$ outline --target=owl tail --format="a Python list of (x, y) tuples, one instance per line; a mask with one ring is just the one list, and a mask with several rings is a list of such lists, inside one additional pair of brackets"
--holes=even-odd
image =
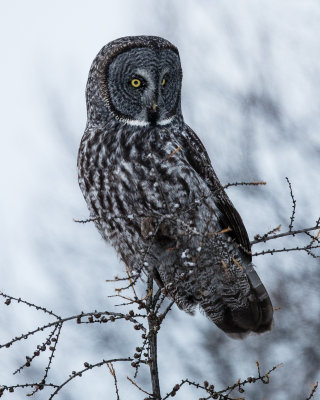
[(250, 287), (250, 291), (240, 303), (238, 299), (242, 297), (241, 293), (235, 294), (228, 293), (228, 295), (223, 294), (215, 299), (214, 304), (209, 300), (200, 301), (200, 304), (208, 317), (221, 329), (232, 338), (243, 338), (251, 332), (258, 333), (262, 333), (272, 329), (273, 321), (273, 307), (271, 301), (267, 292), (251, 263), (245, 266), (246, 273)]

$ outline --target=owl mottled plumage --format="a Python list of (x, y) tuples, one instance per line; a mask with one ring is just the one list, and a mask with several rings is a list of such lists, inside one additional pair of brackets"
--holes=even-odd
[(121, 38), (104, 46), (95, 59), (90, 70), (87, 88), (87, 99), (88, 121), (79, 151), (78, 164), (80, 186), (97, 227), (104, 239), (110, 241), (128, 267), (139, 272), (143, 270), (152, 273), (156, 281), (181, 309), (191, 312), (197, 304), (215, 324), (229, 334), (241, 337), (249, 332), (264, 332), (272, 327), (273, 309), (268, 295), (252, 265), (249, 239), (241, 218), (229, 199), (215, 174), (204, 146), (194, 132), (184, 123), (180, 106), (182, 72), (177, 48), (160, 37), (139, 36)]

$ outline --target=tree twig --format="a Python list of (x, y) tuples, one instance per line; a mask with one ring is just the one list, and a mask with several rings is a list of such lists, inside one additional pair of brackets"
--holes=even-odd
[(318, 382), (316, 382), (313, 386), (311, 391), (310, 394), (306, 400), (310, 400), (314, 395), (318, 387)]
[(117, 399), (118, 400), (120, 400), (119, 391), (118, 389), (117, 378), (116, 374), (115, 369), (112, 362), (108, 363), (107, 362), (107, 366), (111, 375), (113, 376), (114, 380), (115, 388)]
[(294, 220), (295, 216), (296, 206), (296, 201), (293, 194), (292, 186), (290, 181), (287, 176), (286, 179), (288, 183), (290, 191), (290, 195), (292, 200), (292, 213), (290, 219), (289, 230), (292, 231), (293, 227)]
[(100, 367), (103, 365), (107, 365), (111, 363), (120, 362), (124, 361), (127, 362), (132, 361), (132, 358), (127, 357), (129, 358), (122, 358), (107, 360), (102, 360), (102, 361), (95, 364), (90, 364), (86, 362), (84, 364), (85, 368), (77, 372), (73, 372), (72, 375), (56, 388), (56, 389), (51, 395), (48, 400), (50, 400), (57, 395), (60, 390), (67, 384), (76, 377), (81, 377), (83, 373), (84, 373), (94, 368)]
[(271, 240), (276, 239), (287, 236), (294, 236), (301, 233), (306, 233), (315, 230), (320, 229), (320, 225), (318, 221), (317, 220), (317, 224), (313, 227), (306, 228), (298, 230), (293, 230), (282, 233), (269, 236), (262, 236), (262, 237), (252, 241), (249, 243), (252, 245), (259, 243), (265, 242)]
[(151, 395), (153, 394), (149, 393), (143, 389), (135, 382), (129, 377), (127, 375), (127, 379), (136, 387), (141, 391), (149, 396), (153, 396)]
[(223, 186), (224, 189), (226, 189), (233, 186), (254, 186), (265, 185), (268, 183), (264, 181), (254, 181), (252, 182), (239, 182), (229, 183)]
[(269, 254), (273, 255), (275, 253), (287, 252), (298, 251), (308, 251), (312, 249), (316, 249), (320, 248), (320, 245), (310, 246), (308, 245), (304, 247), (299, 247), (299, 246), (292, 248), (274, 249), (270, 249), (259, 252), (253, 253), (252, 256), (256, 256)]

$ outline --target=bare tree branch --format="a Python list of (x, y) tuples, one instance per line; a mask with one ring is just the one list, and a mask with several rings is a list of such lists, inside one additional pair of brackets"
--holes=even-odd
[[(32, 388), (31, 396), (47, 387), (54, 389), (50, 396), (49, 400), (56, 396), (66, 385), (76, 377), (80, 377), (89, 370), (106, 365), (113, 377), (117, 400), (120, 400), (118, 381), (113, 363), (120, 362), (130, 362), (135, 371), (133, 379), (128, 377), (129, 381), (137, 388), (148, 396), (148, 400), (165, 400), (175, 395), (186, 384), (193, 386), (204, 391), (207, 397), (201, 399), (217, 399), (230, 400), (235, 398), (230, 396), (234, 389), (243, 394), (245, 385), (256, 382), (269, 383), (269, 376), (279, 365), (274, 367), (264, 374), (260, 373), (260, 365), (257, 361), (258, 376), (240, 380), (221, 390), (217, 391), (214, 386), (206, 381), (202, 384), (186, 379), (177, 384), (162, 399), (157, 360), (157, 340), (161, 325), (174, 304), (173, 300), (166, 304), (167, 289), (163, 288), (153, 292), (153, 276), (146, 261), (152, 247), (161, 224), (168, 219), (175, 221), (179, 229), (180, 234), (188, 240), (194, 236), (200, 235), (202, 240), (211, 240), (218, 235), (232, 241), (226, 234), (230, 231), (230, 227), (210, 231), (210, 227), (215, 211), (208, 217), (205, 232), (199, 232), (185, 217), (192, 207), (198, 207), (207, 199), (205, 195), (184, 209), (175, 209), (172, 213), (163, 193), (160, 175), (157, 179), (161, 191), (167, 214), (161, 215), (128, 215), (106, 216), (75, 221), (83, 223), (120, 218), (132, 219), (137, 218), (147, 223), (146, 219), (151, 219), (152, 230), (147, 225), (146, 232), (148, 240), (145, 247), (141, 251), (139, 263), (133, 272), (127, 269), (127, 277), (120, 278), (116, 277), (106, 282), (122, 282), (124, 286), (115, 289), (116, 294), (108, 297), (116, 297), (122, 300), (121, 304), (116, 304), (117, 308), (134, 304), (141, 313), (131, 310), (126, 313), (107, 311), (82, 312), (76, 315), (65, 317), (61, 317), (53, 312), (24, 300), (0, 292), (8, 307), (13, 301), (27, 305), (53, 317), (54, 321), (45, 324), (14, 338), (0, 347), (9, 347), (15, 343), (47, 329), (51, 329), (45, 341), (38, 345), (32, 356), (26, 356), (26, 362), (15, 371), (15, 374), (30, 366), (34, 359), (49, 349), (50, 353), (42, 378), (36, 383), (29, 383), (10, 386), (4, 385), (0, 388), (0, 397), (5, 391), (12, 392), (16, 389)], [(112, 323), (118, 320), (124, 320), (133, 323), (133, 328), (137, 331), (142, 330), (142, 343), (136, 347), (133, 357), (109, 359), (93, 364), (85, 362), (82, 370), (73, 372), (66, 380), (59, 384), (47, 383), (48, 374), (51, 368), (63, 326), (67, 321), (75, 321), (79, 324), (91, 324)], [(282, 252), (301, 251), (306, 251), (310, 256), (317, 257), (312, 251), (320, 248), (320, 217), (317, 221), (315, 226), (298, 230), (293, 230), (296, 206), (290, 181), (286, 178), (288, 183), (293, 204), (289, 227), (289, 231), (282, 233), (275, 233), (280, 231), (280, 225), (263, 235), (256, 235), (250, 245), (264, 243), (270, 240), (302, 234), (307, 235), (310, 240), (307, 245), (278, 249), (269, 249), (251, 254), (255, 256)], [(140, 387), (135, 381), (141, 366), (149, 366), (150, 378), (152, 393)], [(137, 279), (147, 277), (146, 295), (139, 297), (135, 288)], [(265, 185), (265, 182), (237, 182), (224, 187), (244, 185)], [(178, 146), (168, 157), (172, 157), (180, 150)], [(311, 399), (316, 391), (315, 385), (308, 398)], [(316, 236), (309, 233), (318, 229)], [(147, 318), (148, 326), (143, 325)], [(153, 166), (156, 171), (156, 166), (153, 159)], [(241, 247), (233, 241), (233, 245)]]
[(314, 395), (318, 387), (318, 382), (316, 382), (313, 386), (311, 391), (310, 394), (306, 400), (310, 400)]
[[(208, 397), (199, 399), (199, 400), (212, 399), (231, 400), (235, 400), (235, 399), (228, 396), (236, 389), (241, 393), (245, 392), (244, 391), (243, 387), (248, 384), (255, 383), (259, 381), (265, 384), (269, 384), (270, 380), (270, 374), (283, 364), (278, 364), (265, 373), (266, 374), (261, 375), (259, 362), (256, 363), (258, 370), (258, 377), (249, 377), (246, 379), (241, 381), (240, 379), (234, 384), (223, 389), (219, 391), (215, 391), (215, 386), (207, 381), (204, 381), (203, 384), (197, 383), (188, 379), (183, 379), (180, 383), (175, 385), (172, 390), (168, 393), (166, 395), (162, 400), (166, 400), (170, 397), (172, 397), (186, 384), (193, 386), (206, 392), (207, 395), (210, 395)], [(237, 398), (236, 400), (240, 400), (245, 398), (241, 397), (241, 399)]]
[[(152, 299), (152, 294), (148, 297), (147, 306), (149, 309), (148, 323), (149, 329), (148, 335), (149, 347), (150, 360), (149, 361), (150, 372), (152, 385), (153, 397), (156, 400), (161, 400), (160, 386), (159, 379), (157, 360), (157, 339), (158, 325), (159, 323), (158, 318), (154, 311), (154, 307)], [(147, 287), (148, 291), (152, 293), (153, 287), (153, 279), (149, 274), (148, 285)]]
[(117, 398), (117, 400), (120, 400), (119, 392), (118, 388), (116, 372), (114, 367), (112, 363), (112, 362), (108, 363), (107, 362), (107, 366), (111, 375), (113, 376), (114, 380), (115, 389)]
[(254, 186), (265, 185), (268, 183), (264, 181), (254, 181), (252, 182), (239, 182), (229, 183), (222, 187), (225, 189), (226, 189), (233, 186)]
[(286, 179), (288, 183), (290, 191), (290, 195), (292, 200), (292, 213), (290, 219), (289, 230), (292, 231), (293, 227), (294, 220), (295, 216), (296, 206), (296, 201), (293, 194), (291, 182), (289, 180), (287, 176)]
[[(261, 237), (250, 242), (251, 245), (264, 242), (264, 243), (270, 240), (281, 238), (281, 237), (292, 236), (303, 233), (307, 233), (315, 230), (320, 229), (320, 226), (319, 219), (314, 227), (305, 228), (297, 230), (293, 230), (282, 233), (269, 236), (266, 234)], [(269, 232), (272, 233), (272, 231)]]
[(312, 249), (316, 249), (320, 248), (320, 245), (311, 246), (307, 245), (309, 246), (302, 247), (296, 246), (298, 247), (291, 248), (275, 249), (271, 249), (265, 250), (260, 252), (252, 253), (252, 256), (256, 256), (269, 254), (273, 255), (275, 253), (287, 252), (298, 251), (307, 251)]
[(132, 358), (128, 357), (129, 358), (118, 358), (107, 360), (103, 360), (99, 362), (94, 364), (90, 364), (87, 362), (84, 363), (84, 367), (86, 367), (79, 371), (73, 371), (69, 378), (59, 385), (56, 389), (51, 395), (48, 400), (50, 400), (57, 395), (62, 388), (75, 378), (77, 377), (81, 377), (84, 373), (95, 368), (110, 364), (110, 363), (123, 362), (128, 362), (132, 361)]

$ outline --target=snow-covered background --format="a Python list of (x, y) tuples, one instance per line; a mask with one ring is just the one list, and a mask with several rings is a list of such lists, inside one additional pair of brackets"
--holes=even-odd
[[(87, 120), (84, 95), (87, 76), (93, 58), (103, 45), (120, 36), (147, 34), (163, 36), (176, 44), (180, 51), (184, 75), (182, 101), (185, 120), (198, 134), (207, 148), (215, 169), (222, 182), (263, 179), (269, 183), (264, 188), (231, 188), (227, 191), (245, 221), (250, 237), (268, 231), (281, 223), (285, 231), (291, 214), (291, 201), (285, 177), (290, 177), (297, 202), (296, 227), (312, 226), (320, 213), (320, 4), (318, 0), (134, 0), (74, 1), (12, 0), (1, 4), (0, 26), (1, 60), (1, 135), (0, 158), (1, 184), (0, 209), (0, 259), (1, 277), (0, 290), (47, 307), (64, 316), (95, 309), (111, 308), (109, 297), (113, 289), (104, 281), (124, 270), (112, 248), (103, 242), (92, 224), (76, 225), (72, 218), (87, 218), (88, 212), (77, 182), (76, 160), (78, 146)], [(273, 374), (270, 385), (254, 384), (247, 392), (250, 399), (270, 398), (274, 400), (306, 398), (313, 382), (320, 378), (320, 262), (304, 254), (293, 253), (259, 257), (255, 260), (258, 271), (270, 293), (275, 307), (283, 307), (276, 313), (274, 330), (269, 334), (236, 341), (228, 338), (201, 315), (191, 317), (175, 309), (165, 321), (159, 339), (159, 366), (163, 394), (182, 378), (208, 380), (219, 387), (254, 374), (257, 359), (265, 370), (282, 361), (285, 365)], [(81, 369), (84, 361), (92, 363), (115, 356), (132, 355), (140, 337), (128, 324), (78, 325), (72, 323), (64, 328), (49, 381), (61, 382), (74, 370)], [(43, 365), (39, 359), (19, 377), (10, 375), (44, 336), (38, 336), (8, 349), (1, 349), (0, 368), (0, 384), (21, 383), (41, 376)], [(115, 398), (112, 378), (106, 368), (94, 370), (66, 387), (60, 394), (60, 399)], [(0, 343), (37, 326), (47, 318), (21, 305), (0, 306)], [(126, 381), (126, 376), (132, 373), (132, 367), (116, 365), (122, 399), (141, 399), (145, 396)], [(178, 394), (176, 398), (190, 400), (201, 396), (187, 387)], [(19, 399), (25, 396), (19, 391), (4, 396)], [(36, 395), (37, 399), (46, 400), (49, 396), (45, 390)], [(147, 385), (147, 375), (139, 381)], [(299, 243), (298, 239), (280, 244)]]

